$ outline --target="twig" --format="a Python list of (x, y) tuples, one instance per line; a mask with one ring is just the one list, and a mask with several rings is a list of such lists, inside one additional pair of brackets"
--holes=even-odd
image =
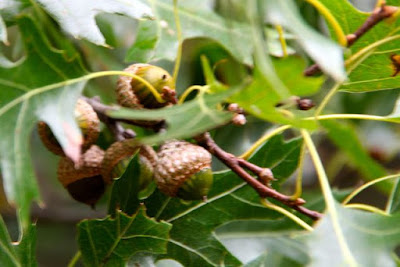
[(99, 97), (89, 98), (82, 96), (81, 97), (81, 98), (91, 105), (97, 114), (100, 120), (105, 123), (112, 133), (117, 141), (121, 141), (127, 139), (135, 138), (136, 134), (133, 130), (129, 129), (125, 129), (120, 123), (120, 122), (106, 115), (106, 112), (114, 108), (105, 105), (101, 103)]
[[(301, 206), (306, 202), (300, 198), (294, 199), (290, 196), (284, 195), (269, 187), (268, 186), (269, 182), (274, 179), (271, 170), (267, 168), (263, 168), (251, 163), (244, 159), (235, 157), (235, 156), (224, 151), (214, 142), (207, 132), (196, 137), (197, 142), (222, 161), (226, 165), (230, 168), (251, 186), (255, 189), (262, 198), (268, 197), (273, 198), (315, 220), (316, 220), (322, 217), (320, 213), (313, 211)], [(127, 138), (126, 135), (133, 134), (121, 126), (119, 122), (125, 122), (129, 124), (137, 125), (136, 121), (114, 119), (107, 116), (107, 112), (116, 108), (108, 106), (101, 103), (98, 98), (91, 98), (83, 97), (94, 109), (100, 118), (114, 133), (119, 138)], [(245, 169), (253, 173), (258, 176), (259, 180), (252, 177)], [(156, 125), (151, 127), (156, 131), (160, 129), (160, 127)], [(145, 127), (148, 125), (144, 125), (141, 127)]]
[(176, 96), (176, 92), (175, 90), (170, 88), (166, 86), (162, 88), (162, 98), (166, 100), (168, 102), (173, 104), (174, 105), (178, 103), (178, 100)]
[(214, 141), (210, 136), (209, 133), (205, 133), (195, 137), (195, 138), (199, 145), (200, 145), (206, 149), (220, 160), (233, 171), (242, 179), (257, 191), (261, 198), (270, 197), (298, 211), (314, 220), (318, 220), (323, 216), (319, 212), (313, 211), (301, 206), (306, 202), (302, 198), (293, 199), (289, 196), (284, 195), (271, 188), (270, 188), (258, 180), (254, 178), (242, 168), (244, 167), (253, 172), (254, 174), (259, 175), (263, 174), (265, 178), (269, 176), (269, 180), (273, 179), (272, 172), (267, 173), (265, 168), (259, 167), (222, 150)]
[[(362, 36), (377, 24), (381, 21), (392, 16), (396, 12), (398, 11), (398, 7), (392, 6), (383, 5), (374, 9), (374, 10), (364, 23), (353, 33), (346, 36), (347, 42), (347, 47), (349, 47), (353, 44)], [(317, 64), (313, 64), (304, 71), (304, 76), (312, 76), (320, 72), (320, 68)]]

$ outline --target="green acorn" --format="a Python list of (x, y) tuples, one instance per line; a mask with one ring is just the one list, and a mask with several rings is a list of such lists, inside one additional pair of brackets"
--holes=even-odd
[(172, 197), (178, 197), (185, 200), (197, 200), (205, 198), (211, 188), (213, 181), (213, 176), (211, 168), (211, 155), (208, 151), (201, 147), (184, 141), (170, 141), (161, 146), (158, 154), (158, 159), (154, 175), (157, 186), (165, 194)]
[(85, 203), (93, 207), (95, 204), (105, 192), (106, 184), (101, 175), (101, 165), (104, 155), (104, 151), (96, 145), (92, 145), (81, 157), (77, 168), (70, 158), (65, 157), (61, 158), (59, 162), (57, 171), (58, 179), (74, 199), (80, 202)]
[[(91, 106), (85, 101), (79, 98), (75, 107), (75, 117), (78, 124), (83, 134), (83, 138), (82, 151), (87, 150), (92, 144), (96, 142), (99, 135), (100, 129), (100, 121), (96, 113)], [(53, 134), (49, 126), (44, 122), (38, 122), (38, 131), (40, 138), (47, 149), (57, 155), (63, 156), (65, 155), (63, 151), (61, 146)]]
[[(146, 108), (149, 109), (161, 108), (169, 104), (168, 102), (161, 103), (157, 101), (153, 94), (150, 91), (143, 83), (129, 76), (120, 76), (118, 80), (116, 90), (118, 103), (122, 106), (138, 109)], [(163, 88), (167, 87), (174, 90), (174, 83), (172, 78), (167, 71), (159, 67), (147, 64), (133, 64), (126, 68), (124, 71), (134, 74), (139, 76), (148, 82), (161, 94), (163, 93)]]
[(131, 160), (138, 151), (139, 153), (140, 174), (139, 181), (139, 188), (142, 189), (146, 188), (149, 185), (153, 178), (154, 168), (156, 162), (157, 156), (154, 150), (149, 146), (138, 146), (134, 147), (129, 144), (129, 140), (124, 140), (116, 142), (109, 147), (106, 152), (102, 164), (102, 175), (107, 183), (111, 183), (116, 178), (120, 177), (124, 172)]

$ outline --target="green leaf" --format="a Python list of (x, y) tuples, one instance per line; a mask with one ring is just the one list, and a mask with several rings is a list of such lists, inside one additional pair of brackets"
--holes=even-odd
[[(305, 235), (303, 240), (306, 242), (311, 260), (307, 266), (324, 266), (328, 261), (331, 266), (340, 266), (349, 265), (352, 257), (357, 266), (396, 266), (392, 256), (394, 250), (396, 245), (400, 244), (400, 229), (397, 227), (400, 222), (400, 215), (385, 216), (362, 211), (344, 208), (335, 202), (336, 215), (339, 225), (334, 226), (332, 223), (332, 214), (326, 214), (312, 233)], [(341, 229), (344, 240), (340, 241), (337, 236), (337, 228)], [(347, 251), (343, 246), (347, 246)]]
[[(351, 70), (348, 79), (340, 88), (340, 90), (352, 92), (365, 92), (378, 90), (398, 88), (399, 79), (397, 75), (392, 77), (395, 72), (390, 57), (393, 54), (397, 54), (396, 51), (400, 44), (400, 39), (396, 39), (381, 45), (367, 53), (367, 58), (355, 61), (357, 63), (348, 65), (348, 70)], [(320, 2), (329, 9), (332, 14), (340, 24), (345, 34), (350, 34), (356, 31), (366, 20), (370, 14), (358, 10), (347, 0), (332, 1), (328, 0), (321, 0)], [(393, 36), (397, 34), (400, 24), (399, 20), (392, 22), (385, 21), (377, 24), (350, 47), (348, 55), (350, 57), (363, 48), (387, 37)], [(331, 28), (330, 28), (332, 36), (335, 36)], [(398, 5), (397, 1), (394, 5)]]
[[(196, 201), (184, 204), (179, 199), (167, 197), (158, 191), (144, 201), (149, 214), (159, 220), (163, 220), (173, 224), (168, 245), (168, 254), (159, 256), (159, 258), (171, 258), (177, 260), (184, 266), (219, 266), (223, 264), (227, 266), (239, 266), (240, 262), (224, 248), (215, 236), (214, 232), (216, 228), (231, 221), (257, 219), (270, 221), (271, 228), (278, 227), (286, 218), (276, 212), (261, 205), (258, 194), (231, 171), (214, 173), (214, 184), (206, 202)], [(264, 167), (270, 167), (263, 165), (262, 155), (269, 155), (274, 156), (274, 151), (279, 151), (280, 159), (279, 163), (275, 162), (275, 170), (283, 170), (285, 165), (293, 172), (298, 164), (289, 164), (289, 157), (293, 161), (298, 162), (290, 152), (282, 153), (277, 146), (283, 145), (275, 140), (274, 142), (268, 142), (263, 145), (254, 156), (254, 163)], [(281, 179), (287, 179), (282, 174), (291, 175), (288, 170), (281, 173)], [(289, 142), (298, 143), (297, 139)]]
[(1, 243), (0, 250), (0, 264), (3, 266), (21, 266), (17, 254), (14, 249), (14, 248), (11, 243), (11, 239), (8, 233), (7, 228), (1, 216), (0, 218), (0, 245)]
[(31, 267), (37, 266), (36, 257), (36, 243), (37, 235), (36, 226), (34, 225), (30, 225), (29, 227), (24, 233), (21, 241), (19, 241), (15, 248), (16, 252), (19, 257), (22, 266), (27, 267), (33, 266)]
[(260, 220), (235, 221), (224, 225), (218, 228), (216, 233), (218, 238), (230, 252), (240, 259), (247, 266), (261, 266), (255, 263), (269, 262), (266, 266), (282, 266), (277, 263), (277, 260), (285, 258), (304, 264), (308, 262), (307, 250), (305, 250), (303, 245), (300, 241), (293, 239), (294, 236), (304, 234), (304, 230), (287, 218), (281, 218), (278, 224), (276, 221)]
[[(270, 253), (267, 252), (263, 254), (256, 259), (243, 266), (246, 267), (254, 267), (265, 266), (284, 267), (299, 267), (303, 266), (291, 259), (287, 257), (286, 257), (278, 252), (273, 251), (274, 252)], [(283, 251), (288, 249), (284, 248)]]
[[(398, 88), (399, 80), (399, 76), (393, 76), (395, 72), (391, 58), (392, 52), (377, 51), (368, 56), (360, 65), (353, 70), (349, 76), (349, 80), (342, 85), (339, 90), (343, 91), (352, 92), (366, 92), (380, 90), (393, 89)], [(397, 44), (400, 44), (398, 41)]]
[[(218, 237), (222, 238), (222, 243), (237, 255), (249, 256), (253, 256), (257, 255), (258, 257), (248, 263), (244, 257), (242, 261), (246, 262), (246, 267), (255, 266), (285, 266), (304, 266), (307, 262), (307, 252), (303, 247), (302, 243), (284, 236), (284, 233), (268, 233), (272, 236), (268, 238), (266, 233), (256, 232), (258, 233), (251, 233), (250, 235), (255, 235), (252, 237), (258, 240), (256, 241), (250, 237), (250, 240), (243, 237), (235, 237), (235, 233), (228, 237), (218, 235)], [(278, 234), (282, 237), (272, 237), (277, 235)], [(247, 232), (243, 235), (249, 235), (249, 232)], [(252, 243), (248, 243), (249, 240)]]
[(14, 21), (14, 17), (25, 7), (29, 5), (26, 0), (8, 0), (6, 1), (2, 1), (0, 4), (0, 14), (5, 21), (11, 20), (9, 21)]
[(158, 222), (147, 217), (145, 209), (141, 208), (138, 213), (132, 216), (128, 216), (121, 212), (117, 213), (115, 218), (108, 217), (102, 220), (85, 220), (78, 224), (78, 240), (83, 259), (86, 266), (123, 266), (126, 261), (137, 252), (150, 252), (154, 254), (163, 254), (167, 252), (166, 247), (168, 240), (168, 235), (171, 228), (171, 224), (164, 222)]
[[(267, 266), (304, 266), (309, 262), (308, 251), (304, 245), (297, 238), (307, 233), (299, 225), (295, 224), (289, 219), (284, 217), (277, 222), (273, 220), (249, 220), (233, 221), (218, 228), (216, 232), (217, 236), (226, 247), (232, 253), (248, 266), (260, 266), (264, 263)], [(305, 192), (302, 197), (307, 199), (306, 206), (311, 209), (320, 211), (324, 209), (325, 201), (319, 192), (315, 193)], [(347, 196), (349, 192), (341, 191), (334, 191), (334, 198), (342, 200)], [(305, 219), (311, 222), (309, 218)]]
[(7, 30), (6, 26), (1, 16), (0, 17), (0, 41), (4, 43), (5, 44), (7, 44), (8, 43)]
[(78, 57), (68, 58), (64, 53), (53, 48), (34, 22), (32, 18), (23, 15), (17, 21), (25, 44), (26, 58), (8, 67), (0, 67), (0, 131), (2, 135), (0, 142), (0, 160), (6, 193), (9, 201), (16, 204), (20, 209), (20, 214), (24, 227), (29, 226), (29, 210), (31, 201), (39, 198), (39, 196), (29, 153), (29, 138), (36, 121), (42, 120), (48, 123), (65, 151), (73, 159), (79, 158), (81, 134), (74, 117), (74, 109), (75, 103), (83, 88), (84, 83), (77, 83), (70, 85), (61, 82), (58, 86), (46, 86), (46, 85), (63, 81), (79, 76), (85, 73)]
[(120, 210), (130, 215), (136, 212), (140, 204), (138, 196), (140, 190), (139, 183), (140, 171), (140, 167), (137, 154), (136, 154), (129, 164), (122, 176), (120, 178), (113, 182), (112, 190), (109, 203), (109, 207), (108, 212), (111, 216), (115, 216), (116, 211)]
[[(262, 119), (275, 122), (292, 124), (302, 127), (311, 127), (316, 123), (302, 121), (297, 118), (289, 118), (280, 112), (275, 106), (282, 100), (279, 96), (274, 87), (260, 71), (256, 68), (253, 75), (253, 82), (246, 88), (230, 98), (230, 102), (237, 103), (249, 113)], [(304, 96), (313, 94), (317, 92), (323, 81), (322, 77), (304, 77), (303, 72), (305, 65), (304, 60), (299, 57), (294, 56), (283, 59), (273, 59), (274, 68), (278, 76), (289, 90), (291, 95)]]
[(393, 111), (388, 115), (384, 118), (387, 118), (387, 121), (390, 122), (400, 123), (400, 99), (398, 96), (395, 103), (395, 104), (393, 108)]
[[(354, 128), (347, 124), (340, 123), (333, 121), (320, 121), (321, 125), (327, 130), (327, 134), (330, 139), (341, 149), (346, 153), (349, 159), (362, 173), (367, 181), (370, 181), (383, 176), (387, 175), (386, 171), (383, 166), (382, 166), (370, 157), (369, 155), (362, 145)], [(389, 181), (383, 181), (385, 182), (378, 183), (377, 187), (385, 192), (390, 192), (393, 184)]]
[(397, 180), (393, 187), (390, 197), (389, 196), (387, 211), (391, 214), (398, 213), (400, 210), (400, 179), (397, 179)]
[(115, 111), (111, 111), (106, 114), (114, 118), (132, 119), (139, 120), (160, 120), (165, 119), (167, 124), (167, 131), (162, 133), (138, 139), (134, 141), (152, 145), (162, 141), (176, 138), (179, 139), (191, 137), (226, 123), (231, 119), (232, 115), (233, 114), (216, 109), (217, 104), (221, 102), (238, 89), (232, 88), (226, 92), (218, 94), (202, 96), (201, 95), (196, 98), (181, 105), (155, 110), (134, 110), (126, 108), (121, 108)]
[[(198, 0), (192, 0), (190, 1), (178, 1), (178, 10), (180, 21), (182, 28), (182, 38), (185, 39), (196, 37), (205, 37), (210, 38), (218, 42), (228, 50), (238, 59), (243, 62), (250, 63), (252, 50), (251, 39), (249, 34), (249, 26), (245, 24), (232, 21), (227, 21), (223, 18), (215, 13), (209, 6), (210, 1)], [(152, 52), (144, 52), (145, 47), (149, 50), (154, 50), (154, 54), (150, 57), (147, 57), (148, 60), (157, 60), (162, 59), (175, 60), (178, 42), (173, 10), (173, 0), (156, 0), (152, 1), (148, 0), (149, 4), (153, 4), (156, 21), (145, 25), (139, 28), (139, 30), (136, 41), (127, 56), (126, 61), (136, 61), (143, 58), (139, 55), (132, 52), (135, 51), (141, 51), (147, 54)], [(158, 27), (158, 31), (154, 32), (154, 27)], [(147, 44), (143, 47), (143, 40)], [(155, 38), (157, 38), (158, 42), (154, 42)], [(154, 36), (155, 32), (159, 35)], [(152, 27), (150, 29), (146, 26)]]
[(338, 81), (342, 81), (347, 77), (343, 65), (342, 48), (308, 26), (303, 20), (296, 6), (292, 0), (283, 0), (279, 1), (269, 0), (264, 2), (264, 10), (266, 13), (266, 17), (267, 21), (275, 25), (280, 25), (284, 27), (294, 34), (299, 43), (308, 54), (321, 68), (325, 72)]
[(36, 227), (31, 224), (23, 234), (21, 241), (17, 242), (11, 243), (11, 239), (8, 233), (7, 228), (1, 216), (0, 217), (0, 265), (8, 267), (14, 266), (18, 267), (23, 266), (37, 266), (36, 259)]
[[(265, 31), (266, 38), (267, 40), (268, 50), (271, 56), (280, 57), (284, 57), (284, 53), (282, 49), (282, 45), (279, 39), (279, 34), (276, 29), (268, 28), (266, 28)], [(285, 31), (284, 32), (283, 34), (286, 41), (289, 42), (295, 39), (295, 38), (292, 34)], [(296, 53), (296, 52), (293, 47), (292, 47), (288, 44), (287, 43), (286, 51), (289, 56), (297, 54)]]
[(106, 45), (104, 38), (96, 24), (95, 16), (100, 13), (117, 13), (138, 19), (147, 16), (153, 16), (150, 8), (139, 0), (111, 0), (85, 1), (79, 1), (61, 0), (55, 2), (51, 0), (37, 0), (54, 17), (59, 23), (62, 28), (76, 38), (83, 38), (98, 45)]
[(147, 20), (145, 21), (140, 21), (135, 42), (133, 46), (131, 46), (126, 55), (125, 61), (144, 62), (149, 62), (152, 58), (154, 54), (154, 49), (156, 48), (158, 39), (157, 37), (158, 29), (157, 25), (157, 21), (151, 20)]

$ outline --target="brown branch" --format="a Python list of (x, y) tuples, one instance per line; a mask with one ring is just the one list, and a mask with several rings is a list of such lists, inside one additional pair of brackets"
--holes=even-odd
[(323, 216), (319, 212), (313, 211), (301, 206), (306, 202), (302, 198), (293, 199), (289, 196), (284, 195), (269, 187), (253, 177), (242, 168), (246, 168), (259, 176), (269, 177), (269, 180), (273, 179), (272, 172), (260, 167), (238, 158), (231, 154), (226, 152), (219, 147), (210, 136), (209, 133), (205, 133), (196, 137), (195, 138), (199, 145), (206, 149), (220, 160), (248, 184), (256, 190), (260, 197), (266, 198), (267, 197), (272, 198), (298, 211), (314, 220), (318, 220)]
[(88, 104), (92, 106), (94, 110), (97, 114), (100, 120), (105, 123), (112, 133), (117, 141), (121, 141), (127, 139), (135, 138), (136, 137), (136, 133), (132, 130), (130, 129), (126, 129), (122, 126), (120, 122), (106, 115), (106, 112), (113, 109), (112, 107), (108, 106), (105, 105), (101, 103), (99, 98), (97, 97), (89, 98), (82, 96), (80, 97), (85, 100)]
[[(273, 175), (270, 169), (260, 167), (245, 160), (238, 158), (233, 155), (228, 153), (223, 150), (213, 141), (208, 133), (205, 133), (195, 138), (197, 142), (222, 161), (227, 166), (252, 187), (256, 190), (261, 198), (270, 197), (298, 211), (315, 220), (316, 220), (322, 217), (320, 213), (313, 211), (301, 206), (306, 202), (300, 198), (295, 199), (280, 193), (268, 186), (270, 181), (274, 180)], [(129, 124), (137, 125), (136, 121), (114, 119), (107, 116), (107, 112), (115, 109), (114, 107), (102, 104), (98, 98), (93, 98), (81, 97), (91, 105), (98, 115), (101, 120), (111, 129), (117, 138), (133, 138), (135, 133), (125, 129), (118, 122), (125, 122)], [(253, 173), (258, 176), (259, 180), (252, 177), (245, 169)], [(157, 126), (152, 126), (154, 130), (161, 129)], [(142, 126), (146, 127), (147, 125)]]
[[(392, 6), (383, 5), (374, 9), (374, 10), (364, 23), (353, 33), (346, 36), (347, 42), (347, 47), (349, 47), (353, 44), (362, 36), (377, 24), (381, 21), (392, 16), (398, 9), (398, 7)], [(304, 71), (304, 76), (312, 76), (319, 73), (321, 70), (317, 64), (313, 64)]]

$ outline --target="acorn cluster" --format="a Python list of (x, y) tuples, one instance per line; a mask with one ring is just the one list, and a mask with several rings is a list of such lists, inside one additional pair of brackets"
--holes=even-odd
[[(84, 100), (78, 99), (75, 109), (75, 117), (83, 135), (82, 154), (77, 164), (65, 156), (62, 148), (53, 134), (49, 126), (44, 122), (38, 122), (38, 128), (39, 136), (48, 150), (62, 157), (59, 161), (57, 175), (60, 182), (74, 199), (80, 202), (85, 203), (93, 207), (105, 192), (107, 185), (111, 184), (113, 180), (121, 176), (134, 156), (138, 155), (140, 169), (138, 178), (140, 189), (144, 189), (154, 180), (160, 191), (171, 197), (177, 197), (187, 200), (205, 199), (212, 185), (213, 179), (211, 168), (211, 154), (203, 148), (185, 141), (174, 140), (162, 144), (157, 153), (152, 147), (144, 145), (134, 145), (128, 140), (119, 141), (114, 143), (105, 151), (96, 145), (100, 130), (100, 120), (93, 108)], [(165, 88), (174, 90), (173, 80), (169, 73), (161, 68), (147, 64), (133, 64), (124, 70), (134, 76), (121, 76), (118, 80), (116, 90), (118, 103), (122, 106), (134, 109), (153, 109), (160, 108), (170, 105), (167, 100), (161, 104), (143, 81), (144, 80), (161, 94)], [(136, 75), (142, 79), (135, 79)]]

